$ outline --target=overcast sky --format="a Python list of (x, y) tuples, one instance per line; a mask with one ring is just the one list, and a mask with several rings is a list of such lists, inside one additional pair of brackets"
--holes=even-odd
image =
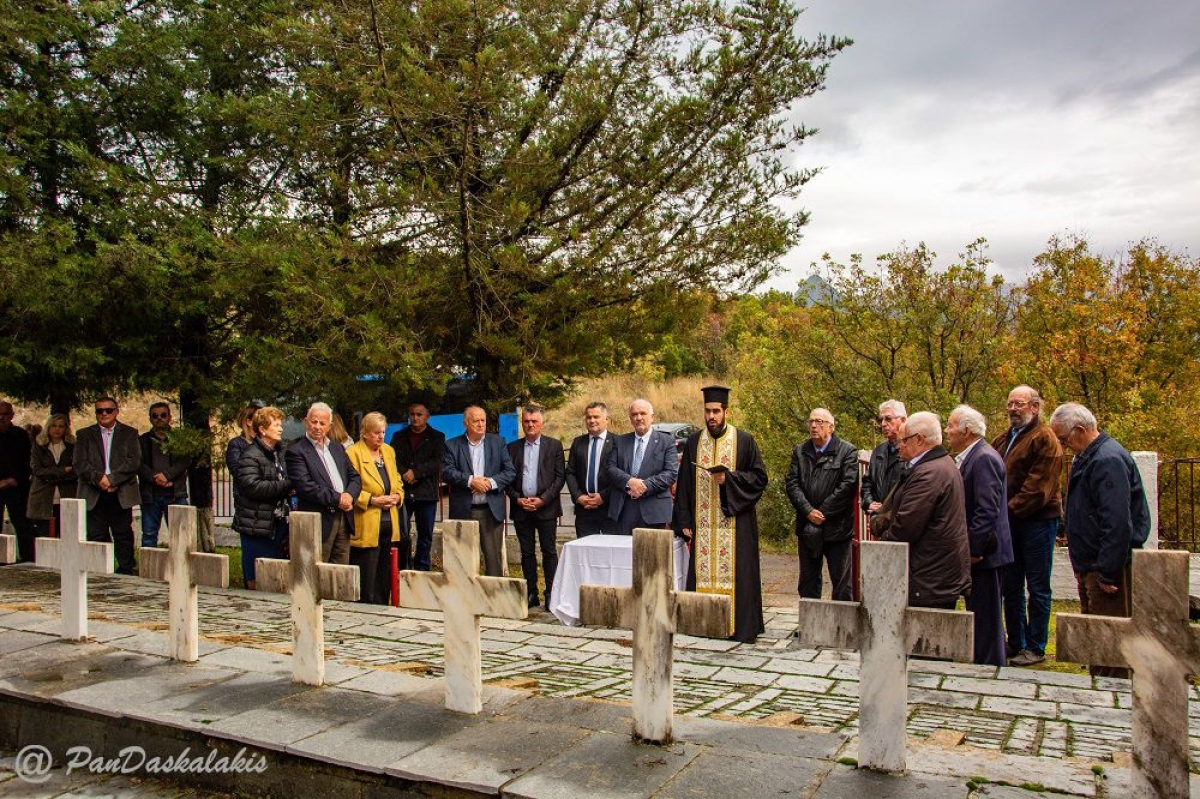
[(820, 130), (796, 154), (797, 166), (825, 168), (803, 191), (799, 204), (813, 214), (802, 241), (783, 261), (783, 271), (767, 285), (790, 291), (825, 251), (841, 262), (860, 251), (871, 265), (878, 254), (924, 240), (946, 265), (975, 237), (987, 237), (996, 268), (1011, 279), (1021, 279), (1053, 233), (1080, 232), (1105, 254), (1118, 256), (1130, 242), (1151, 235), (1173, 249), (1200, 255), (1200, 3), (1193, 0), (969, 0), (930, 2), (879, 0), (799, 0), (806, 8), (799, 25), (803, 37), (818, 32), (848, 36), (856, 42), (833, 60), (824, 92), (797, 104), (795, 119)]

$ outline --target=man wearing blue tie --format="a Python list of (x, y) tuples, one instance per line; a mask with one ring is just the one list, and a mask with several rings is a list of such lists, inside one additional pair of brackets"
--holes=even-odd
[(608, 432), (609, 414), (607, 406), (602, 402), (592, 402), (586, 407), (584, 418), (586, 433), (575, 438), (571, 445), (567, 460), (566, 482), (574, 505), (576, 536), (581, 537), (594, 534), (613, 534), (616, 530), (616, 522), (609, 518), (610, 482), (607, 473), (607, 460), (612, 454), (615, 437)]
[(677, 478), (678, 460), (672, 437), (663, 432), (652, 430), (653, 407), (646, 399), (636, 399), (629, 407), (629, 416), (633, 432), (617, 437), (607, 471), (612, 487), (609, 517), (616, 522), (619, 534), (631, 535), (634, 528), (666, 528), (672, 520), (673, 502), (670, 491)]

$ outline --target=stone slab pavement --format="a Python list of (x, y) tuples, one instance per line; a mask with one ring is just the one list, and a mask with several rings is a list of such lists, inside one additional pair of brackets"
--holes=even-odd
[[(520, 795), (550, 796), (591, 787), (597, 795), (619, 795), (613, 778), (645, 753), (628, 743), (631, 642), (628, 631), (563, 627), (548, 614), (534, 612), (528, 620), (482, 620), (485, 688), (494, 715), (520, 704), (519, 719), (557, 728), (554, 736), (523, 730), (546, 756), (535, 765), (524, 759), (515, 728), (472, 726), (498, 719), (441, 713), (442, 614), (335, 602), (325, 603), (329, 687), (312, 689), (290, 683), (290, 623), (286, 596), (225, 589), (200, 589), (201, 659), (189, 666), (166, 662), (166, 586), (129, 576), (92, 576), (90, 583), (91, 644), (59, 644), (58, 574), (31, 566), (0, 567), (0, 692), (87, 708), (90, 712), (165, 724), (411, 780)], [(717, 781), (717, 773), (742, 774), (749, 786), (773, 771), (812, 788), (807, 795), (834, 796), (863, 791), (868, 776), (835, 764), (856, 751), (858, 660), (856, 653), (798, 648), (793, 639), (798, 613), (790, 605), (767, 610), (767, 633), (755, 644), (676, 636), (675, 700), (681, 744), (650, 759), (671, 766), (661, 784), (637, 783), (636, 795), (682, 796)], [(909, 680), (910, 770), (936, 795), (967, 796), (965, 779), (979, 775), (1016, 786), (1032, 784), (1078, 796), (1108, 795), (1127, 775), (1131, 691), (1128, 681), (1062, 673), (913, 660)], [(1192, 702), (1190, 739), (1194, 771), (1200, 759), (1200, 703)], [(730, 754), (729, 742), (744, 739), (748, 753)]]
[[(795, 554), (763, 553), (760, 558), (764, 605), (782, 608), (796, 606), (798, 593), (798, 560)], [(1051, 575), (1052, 598), (1078, 602), (1078, 592), (1067, 552), (1063, 546), (1055, 549), (1055, 557)], [(222, 524), (215, 527), (215, 538), (218, 546), (240, 546), (238, 535)], [(1190, 593), (1200, 596), (1200, 555), (1193, 555), (1191, 559), (1190, 580)], [(520, 567), (519, 547), (514, 533), (508, 528), (507, 551), (510, 564)], [(558, 547), (575, 538), (575, 529), (570, 526), (560, 526), (558, 533)], [(435, 563), (440, 563), (440, 532), (435, 532), (434, 557)], [(824, 581), (824, 596), (829, 599), (831, 586), (826, 573)]]

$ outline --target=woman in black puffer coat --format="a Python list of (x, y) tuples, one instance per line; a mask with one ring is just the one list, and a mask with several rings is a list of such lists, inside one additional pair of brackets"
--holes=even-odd
[(288, 499), (291, 489), (284, 463), (284, 451), (281, 444), (284, 414), (276, 408), (264, 407), (255, 412), (252, 423), (257, 434), (238, 461), (234, 477), (237, 489), (233, 528), (241, 537), (243, 577), (247, 588), (253, 590), (255, 586), (255, 562), (257, 558), (287, 559), (285, 544), (288, 533)]

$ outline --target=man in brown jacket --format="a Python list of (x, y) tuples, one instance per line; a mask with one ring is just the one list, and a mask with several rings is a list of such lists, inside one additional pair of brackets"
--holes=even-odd
[(1051, 574), (1055, 542), (1062, 505), (1059, 483), (1064, 461), (1062, 449), (1050, 427), (1040, 419), (1041, 399), (1037, 391), (1025, 384), (1010, 391), (1007, 406), (1010, 428), (993, 440), (992, 445), (1004, 459), (1006, 470), (1007, 505), (1013, 546), (1014, 562), (1007, 567), (1003, 586), (1008, 662), (1009, 666), (1028, 666), (1044, 661), (1048, 633), (1051, 603)]
[[(941, 422), (935, 414), (922, 412), (913, 414), (901, 427), (897, 443), (901, 459), (907, 463), (907, 471), (894, 491), (890, 503), (894, 511), (876, 534), (883, 540), (909, 543), (909, 606), (953, 610), (959, 597), (970, 593), (970, 555), (963, 483), (955, 461), (942, 446)], [(889, 514), (883, 514), (876, 520), (887, 519)]]

